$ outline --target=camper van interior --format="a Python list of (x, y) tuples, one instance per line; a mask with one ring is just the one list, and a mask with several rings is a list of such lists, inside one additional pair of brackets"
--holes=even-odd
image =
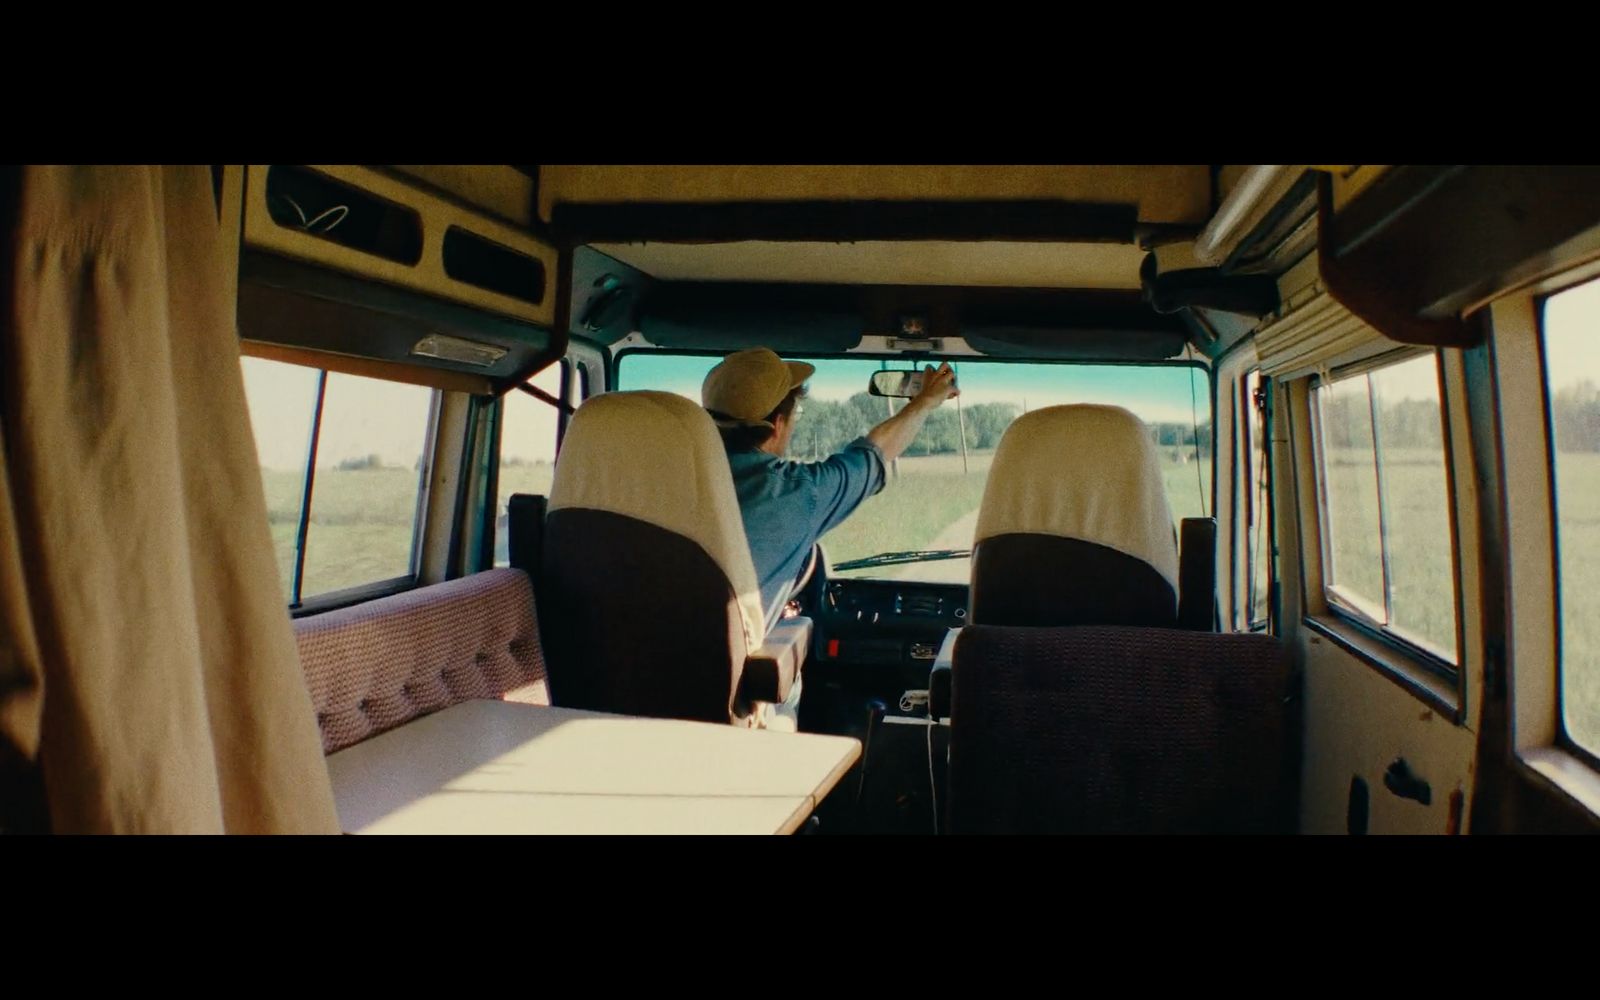
[[(1115, 166), (220, 165), (0, 167), (0, 829), (7, 833), (684, 834), (1538, 834), (1600, 830), (1600, 168), (1575, 166), (1173, 165)], [(751, 413), (732, 413), (731, 371), (765, 353), (785, 381)]]

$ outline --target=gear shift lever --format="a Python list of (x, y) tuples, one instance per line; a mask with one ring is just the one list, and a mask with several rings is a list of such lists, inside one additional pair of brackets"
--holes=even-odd
[(887, 704), (881, 700), (875, 699), (868, 703), (869, 715), (861, 759), (861, 772), (856, 795), (856, 804), (859, 805), (865, 785), (873, 737), (887, 712)]

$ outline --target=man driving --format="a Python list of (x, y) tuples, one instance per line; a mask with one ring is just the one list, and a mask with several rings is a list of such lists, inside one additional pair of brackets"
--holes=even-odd
[[(702, 386), (702, 403), (719, 427), (728, 455), (735, 489), (760, 587), (767, 630), (778, 620), (817, 540), (885, 486), (887, 466), (910, 446), (930, 413), (958, 393), (950, 366), (928, 367), (921, 392), (896, 413), (824, 461), (807, 463), (784, 460), (795, 422), (802, 415), (805, 384), (816, 368), (804, 362), (786, 362), (768, 348), (755, 348), (731, 354), (709, 372)], [(798, 678), (787, 702), (775, 709), (778, 716), (796, 720), (801, 687)]]

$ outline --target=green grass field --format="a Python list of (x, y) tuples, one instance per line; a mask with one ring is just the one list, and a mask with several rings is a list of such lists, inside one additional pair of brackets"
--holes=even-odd
[[(884, 491), (866, 500), (856, 512), (822, 539), (830, 561), (836, 563), (884, 552), (940, 547), (964, 548), (970, 546), (970, 537), (935, 546), (942, 533), (978, 508), (993, 452), (969, 454), (968, 473), (964, 474), (960, 455), (942, 455), (900, 459)], [(884, 569), (864, 569), (845, 574), (852, 576), (886, 576)]]
[[(961, 455), (953, 454), (899, 459), (897, 473), (881, 493), (867, 500), (854, 515), (822, 539), (831, 562), (836, 563), (884, 552), (928, 548), (969, 548), (993, 452), (971, 452), (964, 473)], [(1175, 519), (1201, 515), (1201, 487), (1205, 490), (1205, 509), (1209, 513), (1210, 467), (1202, 462), (1198, 477), (1195, 463), (1180, 463), (1170, 449), (1163, 449), (1162, 469)], [(843, 575), (888, 577), (936, 582), (961, 582), (967, 579), (970, 567), (967, 560), (950, 560), (885, 568), (854, 570)]]
[[(1386, 521), (1382, 527), (1389, 539), (1391, 629), (1452, 660), (1456, 659), (1454, 559), (1443, 452), (1429, 449), (1385, 449), (1383, 466)], [(1352, 603), (1382, 623), (1384, 619), (1384, 565), (1380, 540), (1377, 484), (1370, 450), (1336, 449), (1329, 451), (1328, 496), (1334, 583), (1355, 599)]]
[[(316, 474), (311, 516), (308, 528), (302, 598), (404, 575), (409, 571), (420, 474), (404, 468), (373, 468), (356, 470), (319, 469)], [(269, 517), (283, 592), (288, 595), (303, 482), (299, 472), (263, 469), (263, 478)]]
[(1600, 453), (1561, 453), (1556, 460), (1560, 548), (1563, 705), (1569, 736), (1592, 752), (1600, 755)]
[[(419, 483), (418, 473), (396, 467), (358, 470), (319, 469), (316, 474), (312, 514), (308, 530), (302, 597), (307, 597), (403, 575), (409, 571)], [(270, 523), (283, 591), (288, 595), (303, 482), (298, 472), (262, 470)], [(549, 494), (554, 467), (546, 462), (502, 467), (500, 472), (501, 514), (511, 493)], [(504, 548), (503, 524), (496, 541)]]

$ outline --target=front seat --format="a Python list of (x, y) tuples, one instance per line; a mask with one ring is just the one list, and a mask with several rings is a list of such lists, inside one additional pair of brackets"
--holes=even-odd
[(764, 637), (759, 589), (724, 448), (710, 416), (698, 404), (670, 392), (609, 392), (586, 401), (574, 414), (556, 466), (545, 530), (540, 614), (553, 704), (566, 707), (762, 727), (773, 718), (769, 706), (786, 699), (802, 664), (811, 631), (807, 618), (787, 618)]
[(1179, 558), (1172, 517), (1156, 451), (1147, 427), (1127, 409), (1102, 405), (1064, 405), (1035, 410), (1016, 419), (1006, 431), (996, 451), (980, 508), (972, 557), (971, 621), (976, 624), (1026, 626), (1110, 625), (1173, 627), (1178, 626)]
[(930, 698), (948, 705), (952, 721), (946, 805), (952, 833), (1060, 833), (1281, 832), (1294, 830), (1298, 742), (1292, 720), (1293, 679), (1283, 646), (1270, 636), (1212, 634), (1215, 583), (1209, 575), (1215, 534), (1186, 530), (1183, 572), (1161, 470), (1148, 429), (1131, 412), (1112, 406), (1072, 405), (1034, 411), (1013, 422), (998, 447), (980, 510), (973, 556), (970, 625), (954, 641), (950, 667), (930, 676)]

